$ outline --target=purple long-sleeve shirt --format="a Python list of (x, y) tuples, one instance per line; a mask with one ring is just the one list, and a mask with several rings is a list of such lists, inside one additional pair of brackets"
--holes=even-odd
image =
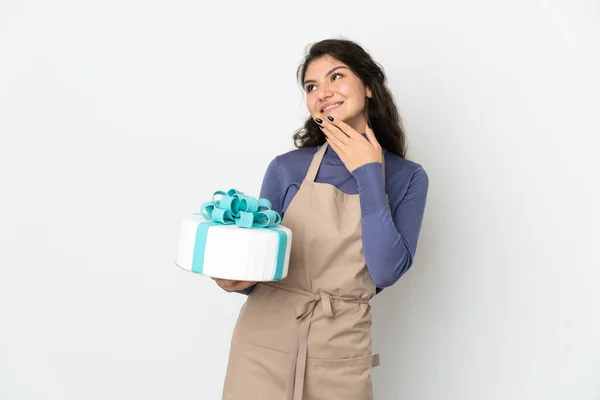
[[(377, 287), (377, 292), (394, 284), (411, 266), (414, 258), (425, 206), (428, 188), (428, 176), (421, 165), (385, 151), (385, 191), (382, 176), (382, 164), (377, 162), (369, 163), (357, 168), (351, 174), (332, 147), (328, 146), (321, 165), (314, 182), (332, 184), (344, 193), (351, 194), (359, 194), (361, 213), (362, 236), (364, 256), (372, 279)], [(321, 146), (292, 150), (273, 159), (268, 166), (261, 188), (260, 197), (270, 199), (273, 209), (284, 215), (288, 206), (300, 187), (315, 154)], [(252, 286), (236, 293), (249, 294), (256, 286)], [(386, 199), (386, 191), (389, 199), (389, 207)]]

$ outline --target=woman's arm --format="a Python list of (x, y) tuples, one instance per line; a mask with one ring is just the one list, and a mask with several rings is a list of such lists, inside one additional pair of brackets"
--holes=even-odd
[(391, 199), (388, 207), (382, 176), (382, 164), (377, 162), (366, 164), (354, 170), (352, 174), (357, 181), (361, 207), (361, 214), (363, 246), (366, 262), (373, 281), (378, 288), (390, 287), (409, 269), (412, 264), (416, 249), (425, 206), (428, 188), (428, 177), (424, 169), (420, 166), (413, 172), (405, 194), (401, 199)]

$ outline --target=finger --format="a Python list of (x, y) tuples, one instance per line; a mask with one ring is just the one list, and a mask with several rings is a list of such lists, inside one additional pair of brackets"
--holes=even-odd
[(229, 280), (225, 279), (227, 280), (223, 280), (223, 286), (222, 286), (226, 291), (230, 292), (236, 290), (237, 290), (236, 287), (240, 281), (233, 280)]
[(229, 291), (237, 291), (242, 290), (250, 286), (247, 281), (233, 281), (236, 283), (231, 284), (229, 287)]
[(344, 120), (338, 119), (339, 120), (333, 119), (335, 120), (330, 122), (330, 124), (334, 126), (340, 131), (350, 138), (356, 138), (362, 135), (359, 134), (359, 133), (343, 121)]
[(216, 283), (217, 285), (223, 289), (226, 289), (226, 285), (225, 287), (223, 280), (218, 278), (212, 278)]
[(331, 135), (336, 137), (341, 141), (347, 142), (346, 141), (351, 137), (338, 126), (333, 122), (327, 120), (325, 121), (324, 121), (322, 125), (328, 129), (331, 134)]
[(338, 155), (342, 155), (343, 153), (343, 149), (335, 143), (334, 144), (331, 140), (327, 139), (328, 144), (329, 144)]
[(239, 281), (239, 283), (237, 286), (236, 290), (242, 290), (247, 288), (255, 284), (256, 284), (256, 282), (250, 281)]
[[(343, 146), (347, 143), (344, 141), (349, 139), (344, 135), (339, 133), (335, 133), (330, 130), (329, 128), (324, 125), (323, 124), (321, 129), (329, 140), (339, 146)], [(331, 124), (327, 125), (331, 127)]]
[(227, 279), (215, 278), (211, 278), (214, 279), (219, 286), (225, 289), (227, 289), (239, 281), (236, 281)]
[(228, 280), (224, 279), (218, 279), (217, 281), (218, 285), (222, 287), (223, 288), (228, 288), (230, 286), (230, 282)]

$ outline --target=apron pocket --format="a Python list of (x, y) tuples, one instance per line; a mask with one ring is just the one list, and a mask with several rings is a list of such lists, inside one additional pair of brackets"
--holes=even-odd
[(345, 359), (311, 359), (307, 360), (305, 392), (308, 391), (308, 399), (338, 400), (373, 400), (373, 393), (371, 375), (371, 370), (373, 366), (374, 355)]
[(234, 341), (231, 346), (223, 390), (222, 400), (250, 400), (283, 399), (285, 395), (286, 381), (289, 364), (289, 355), (273, 350), (241, 342)]

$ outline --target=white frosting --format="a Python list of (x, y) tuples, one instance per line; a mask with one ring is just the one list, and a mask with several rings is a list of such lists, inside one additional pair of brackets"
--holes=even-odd
[[(257, 228), (240, 228), (234, 225), (217, 225), (209, 227), (205, 248), (203, 270), (202, 275), (225, 279), (255, 281), (271, 281), (275, 272), (278, 244), (278, 234), (269, 229)], [(206, 221), (201, 215), (193, 215), (183, 219), (179, 238), (176, 265), (191, 272), (197, 228), (199, 224)], [(275, 229), (285, 232), (288, 238), (285, 254), (284, 266), (282, 278), (287, 276), (291, 248), (292, 236), (291, 230), (279, 224)]]

